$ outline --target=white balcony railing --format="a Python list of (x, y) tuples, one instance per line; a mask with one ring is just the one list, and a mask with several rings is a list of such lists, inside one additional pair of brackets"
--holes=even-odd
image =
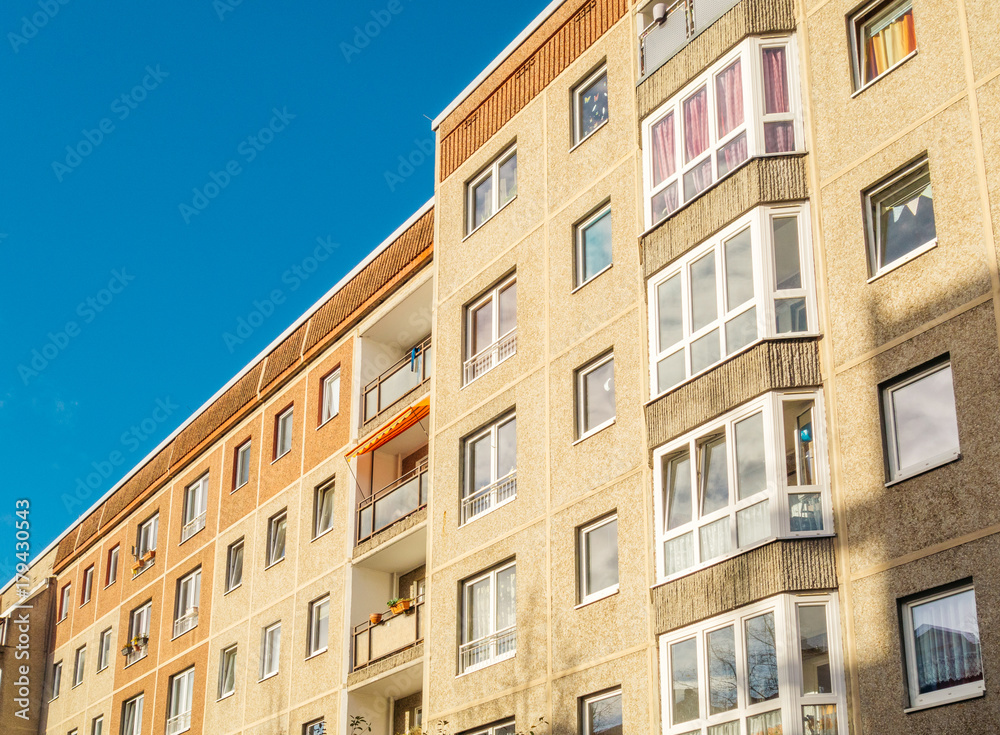
[(189, 711), (167, 719), (166, 735), (175, 735), (191, 728), (191, 712)]
[(637, 17), (639, 21), (640, 77), (646, 77), (675, 55), (693, 39), (739, 2), (739, 0), (672, 0), (664, 3), (649, 2)]
[(516, 487), (517, 483), (515, 471), (463, 499), (461, 509), (461, 524), (464, 524), (481, 515), (516, 497)]
[(134, 647), (129, 652), (126, 657), (126, 666), (130, 665), (146, 657), (148, 653), (148, 645), (144, 644), (138, 647), (138, 650)]
[(460, 664), (462, 673), (467, 673), (511, 657), (516, 653), (516, 626), (506, 629), (460, 646)]
[(466, 361), (464, 365), (464, 383), (468, 384), (491, 370), (499, 364), (516, 353), (516, 346), (517, 330), (515, 329), (510, 332), (476, 355)]
[(191, 608), (183, 615), (174, 621), (174, 625), (173, 636), (176, 637), (188, 631), (197, 626), (198, 622), (198, 608)]
[(201, 514), (187, 523), (182, 528), (181, 541), (185, 541), (199, 531), (205, 528), (207, 512), (202, 512)]

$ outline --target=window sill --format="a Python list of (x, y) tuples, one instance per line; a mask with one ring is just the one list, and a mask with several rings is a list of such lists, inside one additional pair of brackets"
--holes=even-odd
[(274, 458), (270, 463), (272, 465), (291, 453), (291, 449), (289, 449), (289, 450)]
[(198, 626), (196, 623), (195, 625), (181, 633), (172, 637), (170, 641), (174, 641), (182, 637), (193, 630), (195, 630)]
[(285, 557), (284, 556), (272, 562), (265, 566), (264, 571), (266, 571), (274, 567), (283, 561)]
[(324, 530), (312, 538), (309, 543), (311, 543), (320, 539), (332, 532), (333, 526)]
[(224, 591), (224, 596), (241, 588), (242, 586), (242, 582)]
[(275, 670), (275, 672), (268, 674), (265, 676), (261, 678), (259, 678), (257, 683), (261, 683), (277, 676), (279, 672)]
[(109, 667), (106, 663), (104, 666), (98, 669), (96, 673), (100, 674), (101, 673), (109, 668)]
[(312, 653), (307, 656), (304, 660), (308, 661), (317, 657), (327, 652), (329, 647), (325, 647)]
[(502, 206), (488, 218), (477, 227), (466, 234), (462, 241), (463, 243), (470, 238), (495, 218), (501, 212), (513, 203), (518, 198), (516, 193), (511, 199)]
[(962, 459), (964, 457), (960, 451), (946, 457), (932, 462), (885, 482), (885, 487), (891, 487)]
[(80, 609), (84, 608), (85, 606), (91, 602), (91, 600), (89, 599), (80, 604)]
[(596, 594), (574, 606), (573, 610), (578, 610), (600, 601), (610, 598), (619, 594), (619, 586), (615, 584), (615, 586)]
[(866, 283), (870, 284), (927, 252), (937, 247), (937, 238), (936, 238), (924, 244), (882, 268), (873, 275), (867, 279)]
[(903, 709), (904, 714), (909, 714), (950, 704), (984, 697), (986, 693), (985, 688), (979, 691), (955, 696), (906, 708)]
[(851, 94), (851, 99), (856, 98), (879, 81), (887, 76), (893, 71), (917, 55), (919, 49), (915, 49), (912, 52), (876, 77), (863, 85)]
[(223, 695), (216, 700), (217, 703), (233, 697), (235, 693), (235, 691), (234, 691)]
[(571, 291), (571, 295), (576, 293), (597, 279), (613, 267), (613, 263), (609, 263), (608, 265), (577, 286)]
[(73, 684), (71, 688), (71, 691), (76, 689), (77, 688), (82, 685), (83, 682), (81, 680), (81, 682)]
[(103, 587), (104, 591), (108, 589), (116, 583), (117, 579), (116, 577), (116, 579), (110, 582)]
[(468, 519), (463, 523), (459, 524), (458, 528), (461, 529), (465, 528), (476, 521), (487, 516), (517, 499), (516, 491), (513, 496), (501, 502), (494, 505), (489, 509), (478, 514)]
[(243, 487), (247, 486), (249, 484), (249, 480), (247, 480), (247, 481), (233, 488), (230, 492), (231, 495)]
[(179, 547), (205, 530), (207, 526), (203, 526), (203, 527), (193, 533), (185, 538), (179, 541), (178, 546)]
[(470, 675), (516, 657), (516, 650), (510, 654), (498, 657), (475, 667), (467, 669), (458, 674), (455, 678), (459, 678)]
[(578, 439), (573, 442), (571, 446), (575, 446), (585, 441), (595, 435), (612, 426), (616, 423), (616, 417), (615, 417), (595, 427), (582, 435)]
[(569, 150), (569, 153), (572, 153), (589, 140), (599, 131), (609, 124), (610, 120), (610, 116), (593, 130), (574, 144)]
[(329, 417), (321, 422), (316, 428), (316, 432), (322, 428), (339, 416), (339, 411), (333, 414)]

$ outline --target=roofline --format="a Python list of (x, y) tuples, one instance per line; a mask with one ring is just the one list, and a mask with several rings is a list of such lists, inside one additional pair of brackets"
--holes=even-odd
[(436, 131), (444, 120), (481, 85), (492, 73), (550, 17), (554, 14), (557, 9), (568, 0), (553, 0), (465, 89), (432, 121), (432, 130)]
[[(29, 569), (60, 543), (69, 533), (79, 525), (79, 520), (93, 513), (129, 480), (228, 390), (248, 373), (286, 338), (318, 311), (321, 307), (434, 206), (433, 196), (361, 261), (327, 292), (301, 315), (201, 406), (197, 409), (130, 470), (89, 508), (77, 516), (76, 520), (35, 556), (29, 565)], [(16, 575), (0, 589), (0, 594), (6, 592), (17, 579)]]

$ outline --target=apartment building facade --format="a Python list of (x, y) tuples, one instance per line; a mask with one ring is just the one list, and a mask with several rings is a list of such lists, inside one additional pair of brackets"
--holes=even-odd
[(1000, 731), (998, 584), (1000, 537), (992, 462), (1000, 339), (996, 195), (1000, 188), (1000, 58), (992, 43), (1000, 12), (984, 0), (677, 0), (671, 3), (569, 0), (552, 3), (436, 120), (435, 197), (33, 565), (39, 646), (34, 723), (12, 720), (14, 586), (5, 587), (0, 719), (12, 731), (59, 735), (346, 732), (510, 735), (540, 721), (557, 734), (802, 735)]

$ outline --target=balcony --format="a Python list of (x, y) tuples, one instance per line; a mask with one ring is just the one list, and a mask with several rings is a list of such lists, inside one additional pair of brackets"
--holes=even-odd
[(381, 531), (426, 506), (428, 495), (428, 465), (426, 455), (414, 468), (377, 492), (359, 502), (357, 511), (358, 545)]
[(183, 634), (197, 626), (198, 622), (198, 607), (188, 609), (184, 615), (175, 620), (173, 630), (173, 637), (175, 638)]
[(513, 626), (460, 646), (459, 652), (461, 673), (467, 673), (514, 656), (516, 649), (516, 627)]
[(374, 624), (369, 620), (354, 627), (352, 636), (353, 640), (353, 649), (352, 672), (356, 672), (378, 661), (413, 647), (423, 641), (423, 628), (424, 602), (423, 597), (418, 597), (408, 610), (399, 614), (390, 613), (382, 617), (380, 623)]
[(485, 513), (515, 498), (517, 486), (516, 471), (485, 487), (484, 487), (462, 500), (460, 523), (463, 525)]
[(414, 346), (401, 358), (376, 378), (365, 386), (363, 393), (364, 416), (362, 421), (366, 423), (376, 418), (380, 413), (429, 380), (432, 374), (433, 358), (431, 338), (427, 337), (420, 343)]
[(190, 729), (191, 725), (191, 712), (189, 711), (167, 719), (166, 732), (167, 735), (175, 735)]
[(689, 42), (737, 4), (739, 0), (674, 0), (666, 3), (649, 3), (636, 15), (639, 38), (639, 60), (640, 78), (644, 79), (684, 48)]
[(207, 512), (202, 512), (200, 515), (188, 522), (182, 527), (181, 538), (181, 542), (185, 541), (200, 531), (205, 528)]
[(515, 329), (510, 332), (476, 355), (468, 359), (464, 364), (464, 384), (468, 384), (489, 371), (516, 353), (517, 345), (517, 330)]
[(126, 667), (143, 659), (148, 655), (148, 635), (141, 635), (135, 637), (141, 641), (137, 644), (128, 645), (125, 654), (126, 661), (125, 664)]

